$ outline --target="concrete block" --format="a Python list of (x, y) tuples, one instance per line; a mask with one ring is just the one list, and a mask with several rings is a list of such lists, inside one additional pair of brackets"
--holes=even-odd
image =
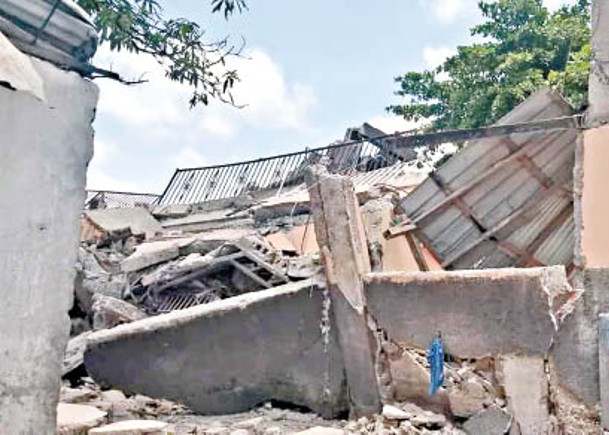
[(429, 391), (430, 377), (429, 372), (414, 359), (408, 352), (404, 352), (401, 356), (391, 357), (389, 361), (389, 367), (391, 375), (391, 384), (395, 400), (402, 402), (409, 402), (430, 410), (441, 413), (449, 412), (448, 398), (444, 389), (440, 389), (436, 395), (432, 397), (429, 396)]
[(361, 275), (370, 271), (370, 261), (364, 227), (352, 181), (346, 177), (330, 175), (323, 166), (315, 165), (307, 169), (305, 177), (309, 192), (317, 239), (321, 248), (330, 295), (332, 312), (337, 326), (339, 340), (345, 366), (352, 416), (371, 415), (381, 410), (381, 402), (375, 370), (372, 340), (365, 313), (365, 299)]
[(520, 435), (538, 435), (544, 433), (544, 429), (549, 421), (548, 399), (549, 391), (548, 379), (545, 370), (545, 361), (543, 357), (514, 356), (510, 355), (499, 358), (499, 372), (500, 382), (504, 388), (509, 408), (514, 418), (513, 424), (519, 431)]
[(187, 216), (191, 213), (193, 208), (191, 204), (167, 204), (163, 205), (158, 205), (154, 207), (151, 213), (154, 217), (158, 219), (177, 218), (182, 218)]
[(320, 327), (324, 310), (324, 294), (310, 279), (271, 289), (247, 294), (142, 320), (91, 334), (85, 358), (85, 364), (90, 375), (104, 387), (113, 387), (128, 393), (140, 393), (148, 396), (178, 401), (203, 414), (217, 414), (241, 412), (272, 399), (305, 407), (328, 417), (347, 410), (344, 368), (340, 351), (337, 345), (334, 325), (330, 322), (330, 330), (322, 332)]
[(557, 314), (571, 290), (562, 267), (545, 268), (482, 270), (476, 271), (368, 274), (364, 278), (369, 311), (380, 327), (386, 331), (390, 339), (406, 347), (425, 349), (438, 331), (442, 332), (443, 339), (451, 354), (460, 357), (480, 358), (485, 356), (520, 352), (533, 355), (545, 355), (552, 343), (557, 326)]
[(32, 64), (43, 81), (46, 101), (40, 101), (30, 94), (0, 87), (0, 211), (0, 286), (3, 300), (0, 311), (0, 433), (25, 433), (46, 434), (55, 432), (62, 358), (68, 340), (69, 320), (67, 313), (73, 301), (73, 287), (79, 236), (78, 225), (84, 202), (86, 169), (93, 152), (93, 131), (91, 124), (94, 117), (98, 91), (94, 84), (75, 73), (65, 71), (45, 62), (32, 59)]
[(84, 216), (106, 235), (108, 235), (128, 229), (135, 235), (144, 235), (148, 239), (153, 238), (158, 233), (162, 231), (162, 227), (157, 220), (146, 209), (139, 207), (133, 208), (118, 208), (99, 210), (88, 210), (84, 212)]
[(463, 428), (468, 435), (502, 435), (507, 434), (510, 429), (512, 422), (512, 416), (500, 408), (492, 406), (473, 416), (464, 423)]
[(122, 272), (132, 272), (140, 270), (150, 266), (171, 260), (177, 258), (179, 255), (179, 244), (175, 241), (160, 241), (156, 242), (145, 243), (137, 246), (135, 252), (123, 260), (121, 262), (120, 267)]
[(88, 432), (88, 435), (165, 435), (167, 432), (168, 424), (162, 421), (148, 420), (127, 420), (103, 426), (93, 429)]
[[(101, 411), (94, 407), (85, 405), (70, 404), (60, 403), (57, 408), (57, 435), (86, 435), (93, 428), (102, 424), (106, 421), (106, 413)], [(10, 431), (6, 433), (18, 433)]]
[(448, 390), (448, 395), (451, 413), (456, 417), (465, 418), (469, 417), (481, 411), (492, 398), (486, 391), (481, 383), (474, 378), (470, 378), (456, 385)]
[(94, 330), (98, 330), (111, 328), (120, 324), (133, 322), (148, 317), (145, 313), (130, 303), (115, 298), (104, 296), (100, 294), (96, 294), (93, 298), (93, 304), (92, 308), (93, 314), (93, 326)]
[(87, 345), (87, 337), (92, 333), (88, 331), (70, 339), (66, 347), (62, 365), (61, 375), (63, 376), (83, 364), (84, 353)]

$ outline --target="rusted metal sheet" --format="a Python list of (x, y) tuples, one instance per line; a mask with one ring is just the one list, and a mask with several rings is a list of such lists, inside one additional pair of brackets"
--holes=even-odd
[[(418, 228), (417, 234), (447, 269), (465, 269), (570, 264), (573, 256), (573, 201), (572, 192), (575, 143), (580, 130), (575, 127), (568, 129), (540, 131), (516, 134), (506, 137), (487, 138), (471, 142), (465, 148), (450, 159), (403, 200), (401, 207), (406, 215)], [(571, 109), (558, 93), (545, 90), (536, 93), (499, 121), (498, 125), (523, 123), (541, 120), (565, 118), (571, 116)]]

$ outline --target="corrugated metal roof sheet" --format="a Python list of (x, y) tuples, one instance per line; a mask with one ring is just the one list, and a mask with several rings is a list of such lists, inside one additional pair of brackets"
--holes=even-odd
[(0, 5), (0, 32), (4, 33), (21, 51), (68, 68), (82, 68), (94, 54), (97, 48), (98, 38), (96, 30), (88, 14), (74, 2), (70, 0), (1, 0)]
[[(513, 135), (501, 138), (490, 138), (471, 142), (460, 152), (455, 155), (403, 200), (401, 207), (410, 220), (418, 226), (417, 234), (447, 269), (493, 268), (498, 267), (570, 264), (573, 256), (573, 206), (572, 187), (575, 143), (579, 131), (572, 129)], [(557, 92), (546, 90), (536, 93), (503, 118), (497, 124), (510, 124), (568, 116), (572, 113), (570, 107)]]

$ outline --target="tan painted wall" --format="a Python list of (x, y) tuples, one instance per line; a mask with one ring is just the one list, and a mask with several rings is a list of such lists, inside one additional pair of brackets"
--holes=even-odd
[(609, 125), (585, 131), (583, 137), (584, 142), (583, 149), (583, 176), (582, 199), (582, 253), (585, 260), (585, 266), (589, 268), (609, 267)]

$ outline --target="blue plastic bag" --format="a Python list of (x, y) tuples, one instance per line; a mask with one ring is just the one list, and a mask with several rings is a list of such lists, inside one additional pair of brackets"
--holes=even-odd
[(444, 381), (444, 367), (443, 363), (444, 359), (443, 339), (439, 336), (430, 343), (427, 358), (430, 365), (431, 375), (429, 391), (429, 396), (434, 396), (442, 385)]

